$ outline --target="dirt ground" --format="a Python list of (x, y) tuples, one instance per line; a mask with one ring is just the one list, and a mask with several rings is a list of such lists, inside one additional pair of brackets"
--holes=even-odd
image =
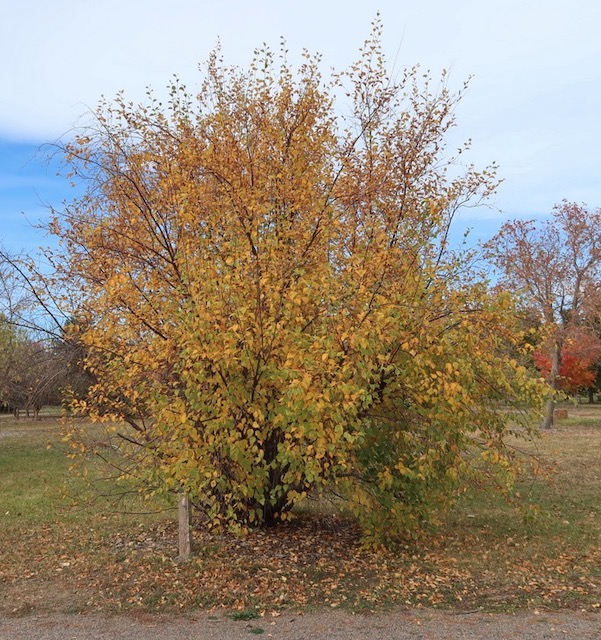
[(144, 614), (121, 616), (71, 615), (55, 614), (0, 618), (0, 640), (230, 640), (247, 639), (254, 635), (283, 640), (376, 640), (380, 639), (405, 640), (601, 640), (601, 614), (589, 613), (544, 611), (510, 614), (460, 613), (419, 610), (415, 611), (393, 611), (376, 615), (353, 615), (339, 611), (322, 611), (305, 614), (284, 613), (280, 616), (243, 621), (235, 621), (227, 617), (202, 613), (197, 615), (165, 616)]

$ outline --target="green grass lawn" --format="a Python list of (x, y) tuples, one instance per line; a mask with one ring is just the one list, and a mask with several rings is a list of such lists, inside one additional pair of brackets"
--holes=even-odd
[[(354, 610), (377, 609), (392, 605), (497, 610), (568, 607), (598, 611), (601, 601), (601, 406), (568, 407), (570, 416), (534, 443), (518, 443), (525, 470), (511, 501), (475, 486), (469, 489), (436, 533), (394, 552), (366, 550), (361, 546), (357, 529), (351, 523), (329, 514), (311, 513), (286, 526), (252, 533), (246, 538), (196, 531), (194, 558), (188, 563), (178, 563), (176, 514), (167, 503), (149, 503), (134, 495), (119, 504), (99, 495), (113, 492), (112, 482), (90, 483), (72, 469), (73, 461), (66, 456), (59, 421), (48, 418), (38, 423), (0, 418), (0, 612), (19, 615), (32, 611), (157, 610), (223, 606), (248, 611), (276, 610), (287, 607), (343, 606)], [(88, 465), (91, 479), (100, 479), (106, 472), (102, 466)]]
[[(69, 461), (64, 452), (54, 447), (57, 436), (56, 428), (41, 427), (27, 423), (16, 423), (16, 427), (10, 430), (6, 429), (0, 438), (0, 470), (1, 474), (0, 507), (4, 527), (33, 526), (56, 520), (63, 504), (63, 494), (66, 487), (65, 481), (68, 477)], [(64, 510), (61, 517), (65, 517)]]

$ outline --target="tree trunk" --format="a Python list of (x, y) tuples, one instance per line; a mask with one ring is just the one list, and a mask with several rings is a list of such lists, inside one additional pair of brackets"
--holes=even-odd
[(562, 340), (558, 338), (555, 343), (554, 350), (552, 356), (551, 369), (549, 377), (549, 383), (553, 393), (547, 402), (546, 409), (546, 414), (543, 422), (541, 426), (542, 429), (549, 429), (553, 427), (554, 423), (554, 413), (556, 404), (555, 399), (555, 394), (559, 389), (561, 365)]
[(588, 398), (589, 404), (594, 404), (595, 402), (595, 388), (591, 387), (589, 387), (588, 392)]
[(555, 402), (554, 397), (551, 397), (547, 402), (544, 421), (541, 426), (542, 429), (548, 429), (552, 428), (554, 424), (554, 420)]

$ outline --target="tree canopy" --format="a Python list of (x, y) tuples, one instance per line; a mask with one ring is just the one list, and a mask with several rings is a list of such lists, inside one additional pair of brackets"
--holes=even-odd
[(401, 535), (433, 520), (461, 488), (466, 475), (488, 462), (505, 472), (509, 462), (502, 436), (516, 425), (519, 414), (497, 410), (499, 401), (521, 406), (538, 398), (539, 389), (524, 367), (506, 356), (509, 345), (521, 343), (512, 321), (511, 296), (494, 294), (470, 269), (469, 258), (448, 249), (448, 228), (458, 207), (490, 194), (497, 184), (493, 169), (461, 168), (444, 144), (457, 98), (442, 82), (436, 86), (417, 68), (403, 70), (396, 79), (387, 73), (377, 24), (355, 65), (324, 80), (318, 57), (307, 54), (298, 69), (266, 49), (259, 51), (248, 71), (225, 66), (217, 50), (209, 59), (201, 88), (193, 95), (175, 80), (167, 106), (150, 96), (145, 104), (133, 105), (123, 96), (99, 106), (94, 123), (64, 147), (70, 175), (85, 184), (85, 193), (55, 215), (49, 227), (61, 244), (50, 256), (56, 270), (53, 281), (63, 295), (95, 384), (75, 408), (118, 428), (129, 463), (123, 465), (151, 487), (186, 492), (211, 525), (246, 527), (286, 520), (292, 507), (320, 486), (336, 490), (373, 539)]

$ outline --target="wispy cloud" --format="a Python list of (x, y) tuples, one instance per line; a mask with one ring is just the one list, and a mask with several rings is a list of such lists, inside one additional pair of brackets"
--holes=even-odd
[[(505, 216), (541, 214), (565, 197), (598, 205), (601, 201), (598, 150), (601, 146), (601, 74), (599, 62), (601, 58), (601, 3), (588, 0), (549, 0), (543, 4), (521, 0), (498, 2), (431, 0), (410, 3), (382, 0), (378, 3), (384, 25), (384, 43), (390, 62), (398, 67), (420, 63), (435, 75), (443, 68), (451, 68), (450, 86), (458, 88), (471, 73), (475, 75), (464, 101), (459, 106), (457, 140), (473, 137), (472, 159), (480, 166), (496, 160), (505, 179), (495, 202)], [(290, 59), (298, 59), (302, 46), (323, 53), (325, 66), (345, 67), (355, 59), (377, 9), (370, 3), (312, 0), (300, 2), (229, 0), (104, 0), (101, 4), (74, 0), (22, 0), (3, 13), (0, 23), (0, 82), (3, 89), (0, 104), (0, 139), (35, 144), (51, 141), (73, 129), (81, 115), (95, 106), (102, 93), (110, 98), (122, 88), (133, 101), (143, 99), (148, 84), (160, 92), (175, 72), (192, 88), (199, 82), (198, 66), (220, 38), (227, 62), (246, 66), (254, 48), (265, 42), (277, 49), (280, 36), (287, 38)], [(19, 206), (34, 218), (36, 192), (42, 200), (56, 195), (53, 176), (43, 172), (42, 163), (32, 169), (24, 155), (14, 154), (9, 145), (0, 145), (0, 209), (3, 226), (10, 210)], [(475, 222), (491, 213), (466, 212)]]

